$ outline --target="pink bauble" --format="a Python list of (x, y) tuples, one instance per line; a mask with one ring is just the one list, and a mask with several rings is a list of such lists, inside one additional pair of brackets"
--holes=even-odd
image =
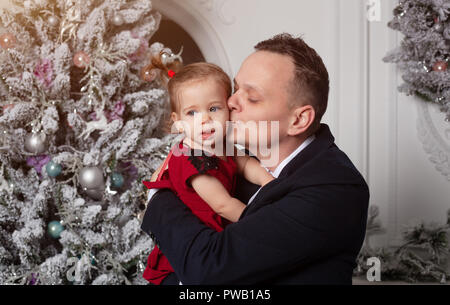
[(433, 66), (433, 71), (442, 72), (442, 71), (446, 71), (448, 66), (448, 63), (444, 61), (440, 61), (436, 62)]
[(90, 57), (87, 53), (83, 51), (79, 51), (74, 55), (73, 60), (74, 65), (79, 68), (83, 68), (90, 64)]
[(0, 35), (0, 45), (3, 49), (7, 49), (12, 48), (14, 47), (16, 43), (16, 39), (14, 35), (7, 33), (6, 34)]

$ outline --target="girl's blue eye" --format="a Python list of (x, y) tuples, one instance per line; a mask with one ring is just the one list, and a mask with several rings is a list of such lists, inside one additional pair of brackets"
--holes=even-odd
[(186, 114), (189, 115), (194, 115), (195, 110), (191, 110)]
[(220, 108), (218, 107), (214, 106), (210, 108), (210, 111), (214, 112), (218, 110)]

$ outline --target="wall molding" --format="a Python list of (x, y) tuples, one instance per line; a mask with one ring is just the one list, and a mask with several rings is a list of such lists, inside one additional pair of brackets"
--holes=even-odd
[(180, 25), (193, 39), (196, 42), (204, 56), (206, 61), (214, 63), (220, 66), (224, 71), (230, 75), (234, 75), (228, 55), (220, 37), (214, 28), (200, 12), (195, 7), (191, 6), (190, 1), (162, 0), (152, 0), (153, 8), (158, 11), (163, 15)]
[(230, 0), (197, 0), (200, 4), (206, 8), (209, 12), (214, 12), (223, 25), (231, 25), (235, 23), (236, 19), (236, 17), (234, 16), (230, 18), (226, 17), (223, 11), (223, 9), (224, 5)]
[[(437, 105), (419, 100), (417, 102), (418, 117), (417, 120), (417, 127), (418, 137), (422, 144), (425, 152), (429, 157), (430, 162), (435, 165), (434, 167), (446, 180), (450, 181), (450, 126), (445, 130), (443, 136), (436, 125), (440, 123), (445, 124), (449, 124), (444, 120), (445, 116), (441, 111), (440, 113)], [(433, 116), (430, 110), (434, 110), (440, 115)], [(435, 120), (442, 120), (442, 122), (435, 122)]]
[(369, 171), (369, 135), (369, 92), (368, 66), (369, 50), (369, 34), (366, 13), (365, 1), (355, 0), (339, 0), (335, 2), (337, 14), (335, 35), (337, 36), (336, 66), (337, 76), (334, 80), (336, 98), (332, 101), (336, 105), (330, 105), (334, 122), (333, 126), (338, 145), (346, 152), (366, 180), (370, 180)]

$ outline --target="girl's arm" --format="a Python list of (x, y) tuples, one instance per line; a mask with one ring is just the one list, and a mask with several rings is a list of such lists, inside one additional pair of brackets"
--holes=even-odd
[(235, 161), (237, 165), (238, 169), (238, 173), (244, 176), (244, 178), (254, 184), (263, 186), (273, 180), (275, 178), (271, 174), (266, 171), (257, 160), (247, 155), (243, 156), (238, 156), (235, 153)]
[(239, 218), (246, 206), (246, 205), (239, 200), (230, 196), (228, 192), (218, 179), (210, 175), (202, 174), (193, 176), (189, 181), (196, 192), (216, 213), (232, 222), (237, 222)]

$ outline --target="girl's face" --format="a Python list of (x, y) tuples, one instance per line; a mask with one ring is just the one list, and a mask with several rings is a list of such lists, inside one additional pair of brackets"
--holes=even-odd
[(225, 129), (226, 123), (229, 119), (229, 110), (227, 104), (227, 95), (226, 91), (220, 83), (212, 77), (211, 79), (189, 82), (178, 87), (178, 113), (173, 112), (171, 117), (178, 127), (178, 130), (184, 132), (186, 137), (190, 139), (198, 145), (212, 145), (223, 140), (226, 133)]

